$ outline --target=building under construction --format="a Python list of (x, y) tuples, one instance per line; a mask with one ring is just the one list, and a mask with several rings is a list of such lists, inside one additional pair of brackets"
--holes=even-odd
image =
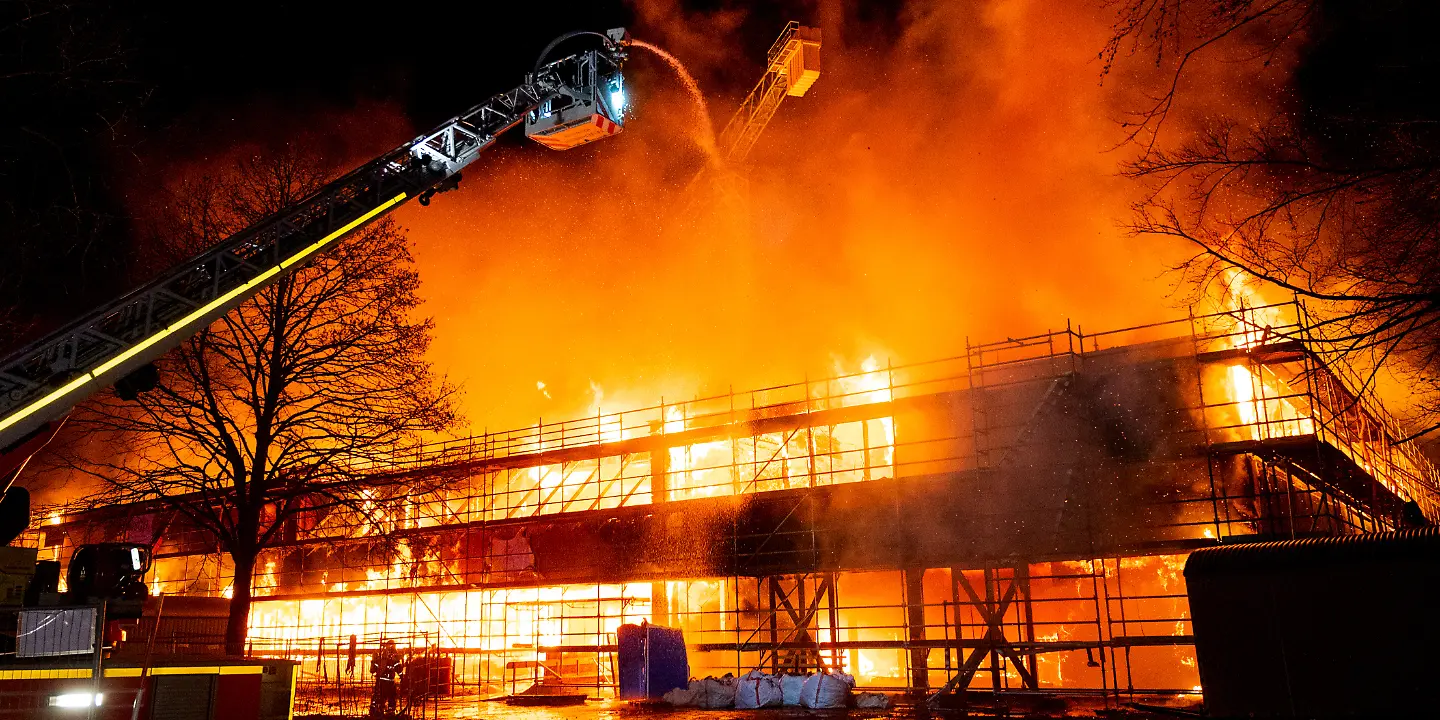
[[(249, 652), (302, 660), (301, 690), (315, 707), (361, 701), (366, 668), (347, 669), (352, 635), (362, 653), (389, 638), (433, 668), (426, 692), (456, 697), (497, 696), (540, 683), (613, 694), (617, 626), (646, 620), (684, 630), (693, 675), (842, 668), (867, 688), (924, 692), (1073, 693), (1112, 697), (1199, 692), (1182, 566), (1189, 551), (1222, 543), (1368, 532), (1424, 524), (1440, 516), (1437, 475), (1361, 385), (1314, 352), (1303, 306), (1288, 304), (1089, 335), (1076, 328), (967, 347), (959, 357), (907, 366), (868, 365), (853, 374), (482, 435), (403, 451), (386, 467), (357, 467), (344, 502), (317, 497), (258, 565)], [(156, 542), (151, 592), (219, 596), (229, 585), (227, 561), (210, 539), (158, 504), (54, 515), (33, 540), (61, 561), (75, 545), (106, 540)]]

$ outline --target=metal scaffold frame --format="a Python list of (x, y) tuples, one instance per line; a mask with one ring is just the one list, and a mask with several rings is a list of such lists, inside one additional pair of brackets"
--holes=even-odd
[[(1188, 551), (1222, 542), (1391, 529), (1437, 513), (1436, 470), (1397, 439), (1402, 433), (1362, 384), (1315, 349), (1303, 306), (1288, 302), (1091, 335), (1076, 327), (993, 343), (969, 344), (959, 357), (677, 402), (396, 450), (393, 463), (355, 466), (353, 491), (374, 502), (366, 514), (317, 502), (259, 563), (253, 651), (316, 661), (347, 638), (408, 637), (420, 652), (451, 658), (452, 687), (483, 695), (501, 692), (520, 679), (612, 691), (615, 627), (643, 619), (685, 628), (696, 673), (839, 668), (862, 674), (869, 687), (948, 693), (1090, 692), (1112, 698), (1155, 692), (1194, 693), (1194, 660), (1181, 567)], [(73, 545), (164, 530), (157, 546), (154, 587), (167, 592), (221, 594), (228, 580), (214, 543), (155, 504), (77, 512), (64, 510), (29, 540), (60, 560)], [(895, 530), (923, 524), (928, 505), (945, 505), (968, 515), (943, 543)], [(1040, 520), (1031, 525), (969, 508), (1004, 503), (1009, 492)]]

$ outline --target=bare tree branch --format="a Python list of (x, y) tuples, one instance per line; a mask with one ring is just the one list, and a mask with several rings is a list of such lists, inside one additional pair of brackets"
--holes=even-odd
[[(286, 523), (322, 498), (364, 516), (373, 510), (372, 493), (356, 493), (357, 467), (384, 462), (394, 448), (455, 423), (454, 388), (433, 373), (425, 358), (432, 324), (416, 317), (418, 280), (404, 234), (391, 220), (382, 220), (341, 241), (331, 252), (257, 296), (168, 354), (159, 364), (161, 385), (131, 404), (109, 395), (87, 404), (71, 422), (128, 450), (102, 459), (73, 453), (65, 462), (105, 483), (107, 502), (161, 501), (214, 537), (236, 563), (228, 641), (232, 653), (242, 649), (247, 627), (253, 569), (262, 551), (276, 540)], [(177, 213), (161, 244), (182, 256), (298, 199), (326, 180), (327, 172), (315, 161), (293, 154), (277, 158), (248, 160), (224, 176), (204, 178), (185, 184), (175, 202)]]
[[(1416, 391), (1420, 424), (1427, 425), (1440, 415), (1440, 149), (1439, 120), (1400, 102), (1393, 111), (1382, 100), (1360, 106), (1321, 83), (1307, 94), (1291, 87), (1268, 119), (1257, 123), (1214, 114), (1174, 132), (1174, 140), (1157, 142), (1160, 126), (1181, 98), (1182, 77), (1222, 39), (1249, 44), (1257, 57), (1268, 58), (1284, 47), (1303, 55), (1319, 51), (1328, 35), (1345, 22), (1326, 15), (1337, 10), (1316, 0), (1126, 0), (1118, 3), (1114, 34), (1102, 51), (1107, 73), (1122, 53), (1153, 52), (1156, 63), (1173, 69), (1155, 103), (1140, 108), (1129, 138), (1142, 140), (1143, 152), (1123, 170), (1148, 190), (1135, 205), (1131, 230), (1140, 235), (1182, 239), (1199, 251), (1176, 269), (1185, 285), (1203, 290), (1235, 269), (1310, 301), (1324, 350), (1339, 360), (1364, 358), (1375, 374), (1383, 367), (1406, 376)], [(1403, 7), (1390, 17), (1381, 13), (1375, 22), (1400, 22)]]

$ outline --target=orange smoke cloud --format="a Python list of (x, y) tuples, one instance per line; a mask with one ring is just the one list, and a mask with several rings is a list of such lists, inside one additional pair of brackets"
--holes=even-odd
[[(467, 389), (466, 412), (476, 427), (501, 428), (584, 414), (602, 388), (606, 410), (791, 381), (832, 372), (837, 356), (852, 364), (871, 353), (903, 363), (962, 353), (966, 336), (986, 340), (1060, 327), (1068, 316), (1099, 329), (1175, 317), (1163, 271), (1174, 252), (1128, 236), (1121, 226), (1135, 188), (1116, 175), (1121, 135), (1096, 56), (1108, 33), (1108, 17), (1098, 9), (1024, 0), (962, 3), (913, 2), (898, 17), (899, 30), (873, 31), (844, 7), (826, 6), (812, 19), (824, 31), (823, 76), (806, 97), (787, 100), (749, 158), (747, 216), (724, 208), (684, 206), (681, 191), (703, 161), (688, 132), (694, 113), (679, 83), (653, 55), (633, 53), (627, 85), (638, 113), (619, 137), (565, 154), (530, 145), (501, 148), (472, 167), (461, 190), (400, 214), (416, 245), (428, 311), (437, 319), (434, 362)], [(763, 52), (743, 54), (737, 14), (682, 15), (670, 4), (638, 7), (634, 35), (671, 50), (702, 80), (739, 76), (743, 85), (710, 90), (717, 128), (761, 71)]]

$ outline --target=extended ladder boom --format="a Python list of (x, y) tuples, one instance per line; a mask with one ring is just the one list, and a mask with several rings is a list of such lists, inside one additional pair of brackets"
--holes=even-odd
[(820, 61), (821, 33), (819, 29), (803, 26), (792, 20), (767, 52), (767, 68), (760, 80), (747, 96), (719, 135), (717, 144), (728, 163), (738, 163), (744, 160), (786, 96), (803, 96), (820, 76)]
[[(625, 57), (623, 28), (607, 32), (603, 49), (583, 51), (541, 66), (519, 86), (494, 96), (429, 132), (386, 153), (329, 184), (298, 203), (242, 231), (144, 285), (0, 361), (0, 488), (24, 461), (4, 457), (39, 434), (85, 397), (142, 367), (308, 261), (353, 230), (366, 226), (413, 197), (427, 205), (432, 195), (458, 185), (460, 172), (501, 135), (527, 119), (543, 124), (535, 109), (556, 99), (588, 111), (606, 87), (618, 87), (620, 65)], [(615, 133), (622, 109), (601, 107), (592, 112), (605, 115)], [(547, 140), (572, 129), (550, 123)]]

